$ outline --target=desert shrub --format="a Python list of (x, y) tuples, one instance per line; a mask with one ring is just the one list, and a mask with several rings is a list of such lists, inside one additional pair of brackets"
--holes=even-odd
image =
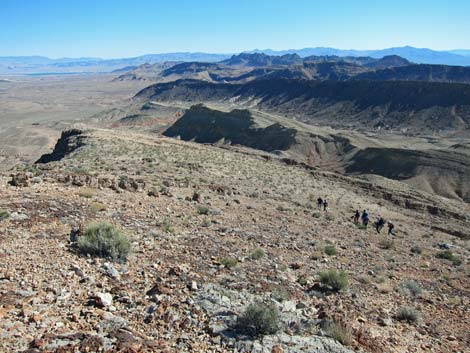
[(98, 223), (89, 225), (85, 230), (83, 235), (78, 238), (78, 247), (81, 253), (106, 258), (110, 258), (114, 260), (125, 261), (130, 251), (131, 245), (129, 239), (117, 228), (113, 225), (105, 222)]
[(449, 260), (450, 261), (455, 265), (457, 266), (461, 264), (462, 262), (452, 251), (448, 250), (444, 250), (436, 254), (436, 257), (443, 259)]
[(326, 335), (334, 339), (342, 344), (346, 346), (351, 345), (352, 341), (352, 333), (350, 328), (344, 324), (343, 323), (335, 322), (331, 322), (326, 326), (325, 331)]
[(276, 300), (276, 301), (281, 302), (289, 300), (289, 299), (291, 295), (289, 291), (285, 286), (280, 285), (275, 287), (274, 287), (271, 292), (271, 297)]
[(238, 260), (234, 258), (228, 257), (224, 257), (220, 259), (220, 263), (225, 267), (230, 269), (235, 267), (238, 263)]
[(207, 206), (198, 205), (197, 208), (197, 213), (201, 215), (208, 215), (210, 210)]
[(106, 209), (106, 205), (100, 202), (94, 202), (90, 204), (91, 209), (95, 212), (99, 212), (107, 210)]
[(420, 313), (414, 308), (406, 306), (403, 306), (398, 309), (396, 316), (396, 319), (402, 321), (406, 321), (410, 323), (417, 322), (420, 318)]
[(420, 248), (418, 245), (415, 245), (410, 249), (412, 253), (419, 254), (423, 253), (422, 252), (421, 246)]
[(348, 283), (347, 274), (343, 271), (338, 271), (334, 269), (329, 269), (319, 273), (320, 282), (331, 290), (337, 292), (347, 287)]
[(335, 245), (326, 245), (324, 248), (324, 252), (328, 255), (330, 256), (338, 254), (337, 253), (337, 251)]
[(0, 220), (7, 219), (10, 215), (8, 211), (3, 209), (0, 209)]
[(370, 284), (371, 282), (370, 278), (366, 275), (360, 275), (357, 277), (357, 281), (363, 284)]
[(366, 246), (365, 242), (363, 241), (365, 240), (359, 239), (355, 239), (354, 242), (354, 246), (360, 247), (361, 248), (365, 248)]
[(436, 257), (443, 259), (452, 260), (454, 258), (454, 254), (449, 250), (445, 250), (438, 253), (437, 253)]
[(407, 293), (415, 297), (421, 294), (422, 293), (422, 289), (421, 285), (417, 282), (413, 280), (409, 280), (405, 282), (404, 282), (401, 287)]
[(263, 249), (259, 248), (258, 248), (252, 252), (250, 256), (251, 259), (254, 260), (258, 260), (264, 257), (265, 253)]
[(316, 212), (312, 214), (312, 217), (316, 218), (320, 218), (321, 214), (318, 212)]
[(285, 207), (281, 205), (279, 206), (275, 209), (281, 212), (286, 212), (290, 211), (290, 208)]
[(79, 166), (81, 167), (75, 167), (71, 168), (72, 172), (76, 174), (87, 174), (89, 173), (89, 169), (83, 166)]
[(367, 226), (364, 225), (360, 223), (357, 223), (356, 226), (358, 229), (363, 230), (367, 230)]
[(162, 229), (165, 233), (173, 233), (173, 231), (174, 231), (170, 221), (168, 219), (164, 219), (161, 223), (161, 227)]
[(241, 315), (237, 319), (237, 329), (251, 336), (262, 336), (268, 334), (275, 334), (279, 329), (279, 312), (275, 306), (261, 303), (254, 303), (249, 305)]
[(205, 220), (202, 223), (202, 227), (206, 227), (206, 228), (211, 226), (212, 223), (211, 220), (207, 219), (203, 219)]
[(91, 198), (95, 195), (95, 191), (93, 189), (89, 188), (82, 188), (78, 193), (79, 196), (85, 198)]
[(311, 259), (316, 261), (317, 260), (321, 259), (323, 256), (321, 252), (319, 251), (314, 251), (311, 256)]
[(393, 290), (393, 289), (392, 285), (388, 282), (385, 282), (385, 281), (376, 285), (377, 289), (380, 293), (385, 294), (391, 293)]
[(308, 281), (305, 275), (300, 275), (297, 279), (297, 283), (301, 285), (302, 286), (306, 286), (308, 283)]
[(383, 249), (389, 249), (393, 248), (394, 242), (391, 240), (387, 239), (383, 239), (379, 241), (379, 247)]

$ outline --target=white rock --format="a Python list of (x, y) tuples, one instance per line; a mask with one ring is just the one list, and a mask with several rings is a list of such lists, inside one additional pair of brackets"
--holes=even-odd
[(287, 312), (295, 312), (296, 308), (296, 302), (294, 301), (286, 301), (282, 302), (282, 311)]
[(113, 296), (109, 293), (96, 292), (95, 296), (97, 300), (98, 304), (104, 307), (108, 307), (112, 305)]

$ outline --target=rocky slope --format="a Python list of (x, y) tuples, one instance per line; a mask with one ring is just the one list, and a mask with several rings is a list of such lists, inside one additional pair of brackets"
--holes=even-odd
[(315, 81), (272, 79), (270, 80), (257, 80), (244, 84), (218, 84), (194, 80), (183, 80), (149, 86), (137, 94), (135, 99), (139, 101), (183, 102), (189, 103), (224, 102), (235, 107), (250, 107), (292, 117), (308, 123), (321, 124), (337, 127), (367, 130), (380, 128), (405, 131), (416, 134), (440, 132), (454, 132), (468, 129), (470, 118), (470, 86), (459, 84), (412, 82), (397, 82), (349, 81), (345, 82), (329, 81)]
[(192, 107), (178, 120), (163, 133), (166, 136), (180, 138), (187, 141), (216, 144), (241, 145), (269, 152), (274, 152), (279, 155), (313, 167), (320, 167), (355, 175), (379, 175), (389, 179), (399, 180), (429, 193), (470, 202), (470, 179), (470, 156), (469, 149), (463, 145), (451, 146), (447, 148), (413, 147), (396, 148), (381, 146), (382, 141), (341, 132), (327, 131), (307, 125), (293, 122), (288, 119), (246, 110), (234, 110), (230, 112), (224, 112), (198, 105)]
[(428, 150), (424, 151), (386, 148), (367, 148), (356, 153), (352, 159), (347, 163), (346, 172), (358, 174), (375, 174), (383, 176), (387, 178), (404, 181), (420, 189), (446, 197), (460, 199), (466, 202), (470, 202), (470, 154), (466, 153), (460, 153), (453, 150)]
[[(4, 351), (51, 352), (76, 351), (183, 352), (304, 352), (464, 352), (469, 344), (468, 242), (447, 233), (460, 223), (467, 227), (468, 205), (432, 196), (397, 184), (363, 181), (288, 164), (274, 155), (241, 148), (220, 148), (149, 135), (107, 130), (94, 130), (81, 133), (86, 143), (58, 161), (28, 167), (23, 186), (9, 186), (9, 175), (2, 175), (0, 208), (8, 212), (0, 221), (1, 262), (0, 267), (0, 349)], [(113, 263), (108, 260), (80, 255), (68, 238), (72, 226), (105, 219), (119, 226), (131, 239), (133, 252), (126, 263)], [(274, 334), (251, 339), (233, 330), (233, 323), (247, 305), (256, 301), (272, 302), (282, 314), (281, 329)], [(385, 236), (353, 225), (350, 218), (355, 208), (367, 208), (373, 219), (380, 215), (396, 224), (396, 235), (387, 240)], [(333, 268), (345, 271), (350, 285), (338, 293), (324, 293), (318, 276), (320, 271)], [(328, 337), (328, 323), (338, 322), (349, 348)], [(402, 322), (397, 314), (403, 306), (411, 306), (420, 313), (418, 321)], [(327, 197), (330, 206), (327, 212), (315, 210), (314, 201), (318, 196)], [(445, 248), (450, 249), (459, 262), (437, 257)]]
[(420, 64), (421, 65), (409, 65), (398, 67), (387, 67), (380, 70), (358, 74), (353, 78), (356, 80), (366, 80), (383, 81), (387, 80), (402, 81), (415, 81), (438, 82), (470, 83), (470, 67)]

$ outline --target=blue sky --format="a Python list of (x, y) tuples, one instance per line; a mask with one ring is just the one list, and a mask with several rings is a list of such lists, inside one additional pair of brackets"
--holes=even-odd
[(378, 49), (387, 47), (408, 45), (442, 50), (447, 49), (470, 48), (470, 0), (329, 0), (129, 0), (0, 0), (0, 55), (43, 55), (51, 57), (69, 57), (92, 56), (108, 58), (135, 56), (150, 53), (185, 51), (223, 52), (228, 53), (254, 49), (283, 49), (325, 46), (347, 49)]

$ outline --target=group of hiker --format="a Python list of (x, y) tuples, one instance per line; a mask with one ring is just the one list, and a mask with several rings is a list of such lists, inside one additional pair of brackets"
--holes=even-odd
[(322, 210), (323, 208), (323, 211), (327, 211), (328, 209), (328, 204), (327, 200), (320, 197), (317, 200), (317, 205), (318, 209)]
[[(386, 224), (387, 224), (388, 230), (388, 235), (394, 235), (393, 231), (394, 229), (394, 224), (390, 221), (387, 222), (382, 216), (379, 216), (379, 217), (375, 223), (374, 221), (374, 225), (377, 233), (380, 234), (385, 225)], [(354, 214), (351, 218), (352, 218), (355, 224), (359, 224), (359, 219), (361, 219), (362, 225), (367, 228), (369, 223), (369, 215), (367, 211), (363, 209), (362, 215), (359, 210), (356, 209), (355, 213)]]
[[(388, 232), (388, 236), (394, 235), (394, 225), (391, 221), (387, 221), (380, 215), (376, 222), (373, 222), (377, 233), (380, 234), (385, 225), (387, 224)], [(352, 217), (351, 217), (356, 225), (358, 225), (360, 220), (361, 220), (363, 226), (367, 228), (369, 224), (370, 219), (367, 210), (363, 210), (362, 213), (357, 209)], [(317, 208), (326, 212), (328, 209), (328, 203), (326, 198), (319, 197), (317, 200)]]

